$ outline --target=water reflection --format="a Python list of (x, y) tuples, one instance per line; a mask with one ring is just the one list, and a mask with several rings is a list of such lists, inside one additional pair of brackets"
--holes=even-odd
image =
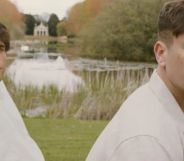
[(7, 74), (13, 81), (17, 87), (34, 86), (34, 87), (43, 88), (41, 87), (52, 85), (56, 86), (59, 90), (74, 91), (81, 85), (83, 86), (87, 80), (93, 81), (95, 79), (96, 84), (106, 84), (102, 81), (106, 81), (103, 79), (109, 79), (109, 77), (113, 79), (122, 81), (122, 83), (128, 87), (127, 91), (132, 91), (133, 85), (129, 86), (125, 84), (128, 82), (135, 82), (130, 84), (132, 84), (140, 85), (146, 82), (149, 78), (152, 72), (155, 67), (155, 64), (145, 63), (136, 63), (124, 62), (101, 60), (95, 60), (79, 58), (74, 60), (68, 60), (63, 58), (62, 54), (42, 52), (31, 54), (33, 53), (25, 53), (19, 56), (12, 64), (7, 70)]
[(56, 41), (48, 41), (48, 45), (47, 50), (48, 53), (58, 53), (58, 51), (57, 44), (60, 42)]
[(77, 87), (84, 84), (83, 80), (78, 76), (77, 76), (70, 71), (67, 67), (63, 58), (59, 56), (56, 60), (49, 59), (48, 55), (46, 54), (37, 54), (37, 57), (33, 59), (16, 59), (10, 66), (7, 70), (7, 74), (13, 81), (17, 87), (23, 88), (27, 86), (30, 86), (37, 87), (40, 89), (46, 86), (52, 85), (56, 86), (58, 90), (64, 90), (69, 92), (73, 92), (77, 90)]

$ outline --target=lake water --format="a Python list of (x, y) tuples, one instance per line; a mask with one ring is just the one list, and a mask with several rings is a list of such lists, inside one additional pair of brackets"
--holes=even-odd
[[(116, 73), (121, 73), (122, 81), (126, 79), (127, 80), (138, 79), (142, 80), (141, 76), (142, 77), (149, 77), (150, 71), (152, 72), (155, 67), (155, 64), (143, 63), (133, 63), (114, 61), (109, 61), (105, 59), (103, 60), (95, 60), (80, 58), (73, 60), (69, 60), (65, 58), (65, 59), (60, 56), (56, 56), (51, 58), (49, 56), (57, 55), (57, 53), (39, 53), (34, 53), (34, 57), (30, 58), (30, 57), (26, 58), (26, 55), (29, 56), (29, 53), (24, 55), (23, 57), (18, 58), (11, 64), (7, 70), (7, 75), (12, 79), (16, 86), (22, 88), (26, 86), (34, 86), (40, 88), (47, 86), (52, 85), (56, 86), (59, 90), (65, 90), (70, 92), (75, 91), (77, 87), (85, 85), (85, 80), (81, 77), (81, 73), (86, 73), (91, 74), (92, 78), (95, 74), (95, 77), (99, 77), (103, 74)], [(135, 74), (132, 73), (136, 73), (136, 77)]]
[(11, 64), (7, 70), (7, 74), (13, 81), (17, 87), (23, 88), (27, 86), (31, 86), (39, 88), (39, 89), (52, 85), (56, 86), (58, 90), (63, 90), (71, 92), (74, 92), (79, 85), (82, 86), (84, 85), (84, 81), (78, 76), (73, 73), (72, 71), (67, 68), (66, 63), (67, 63), (63, 58), (59, 56), (57, 59), (53, 60), (48, 58), (46, 53), (41, 56), (43, 57), (39, 57), (30, 59), (17, 59)]

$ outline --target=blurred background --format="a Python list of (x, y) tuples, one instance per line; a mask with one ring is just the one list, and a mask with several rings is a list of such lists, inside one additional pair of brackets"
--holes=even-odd
[(45, 157), (46, 161), (84, 161), (90, 149), (98, 136), (108, 122), (113, 116), (127, 97), (137, 88), (148, 81), (151, 74), (156, 67), (156, 64), (153, 51), (153, 45), (157, 38), (157, 20), (160, 8), (166, 0), (68, 0), (35, 0), (31, 1), (25, 0), (0, 0), (0, 21), (6, 25), (11, 35), (11, 48), (8, 54), (7, 69), (4, 81), (19, 110), (22, 115), (31, 135), (39, 145)]

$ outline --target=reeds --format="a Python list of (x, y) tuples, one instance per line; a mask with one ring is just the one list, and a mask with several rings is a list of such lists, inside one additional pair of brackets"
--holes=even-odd
[(35, 114), (35, 116), (40, 116), (55, 118), (70, 118), (87, 119), (91, 119), (104, 120), (111, 119), (116, 112), (127, 97), (129, 95), (137, 88), (148, 80), (154, 68), (142, 68), (127, 68), (114, 70), (102, 71), (104, 70), (88, 71), (77, 71), (76, 74), (82, 77), (85, 82), (85, 86), (78, 87), (78, 91), (71, 93), (64, 91), (59, 91), (55, 86), (44, 87), (40, 90), (32, 86), (28, 86), (23, 89), (15, 87), (14, 83), (6, 76), (4, 81), (17, 106), (22, 114), (22, 115), (29, 116), (27, 110), (33, 110), (39, 107), (46, 108), (42, 114)]

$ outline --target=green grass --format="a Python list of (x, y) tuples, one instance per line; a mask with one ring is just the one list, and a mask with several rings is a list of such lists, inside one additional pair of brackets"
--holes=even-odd
[(42, 151), (46, 160), (47, 161), (85, 161), (85, 157), (86, 158), (89, 151), (94, 143), (96, 139), (107, 123), (107, 121), (87, 121), (71, 119), (63, 119), (65, 120), (57, 119), (47, 119), (39, 118), (35, 119), (25, 118), (24, 120), (30, 134), (38, 144)]

